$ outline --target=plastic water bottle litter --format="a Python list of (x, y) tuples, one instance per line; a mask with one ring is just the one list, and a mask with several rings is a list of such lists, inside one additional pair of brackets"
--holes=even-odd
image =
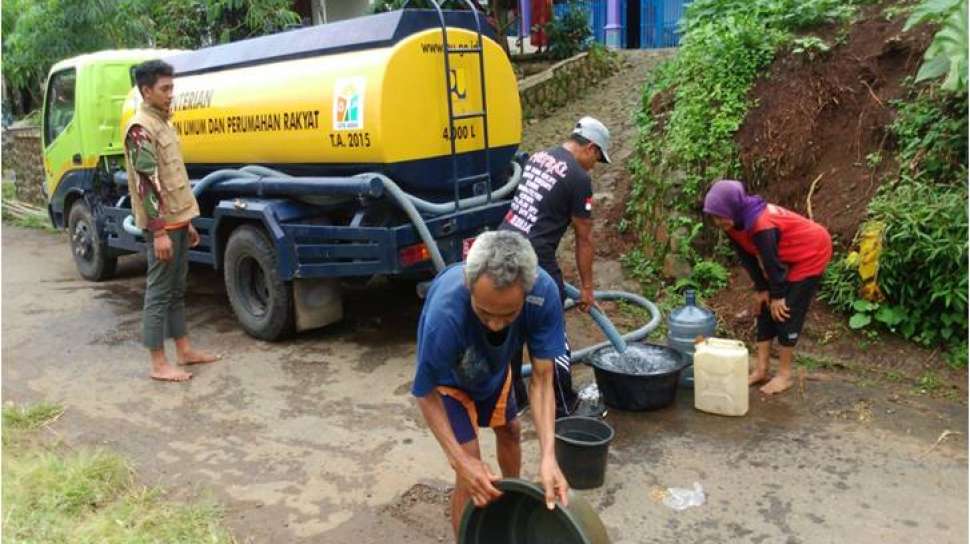
[(677, 511), (682, 511), (692, 507), (704, 505), (706, 497), (703, 488), (699, 482), (694, 482), (692, 489), (688, 488), (668, 488), (667, 493), (662, 502), (670, 508)]
[(597, 384), (594, 382), (584, 387), (578, 391), (577, 395), (580, 399), (585, 401), (594, 403), (599, 401), (601, 397)]

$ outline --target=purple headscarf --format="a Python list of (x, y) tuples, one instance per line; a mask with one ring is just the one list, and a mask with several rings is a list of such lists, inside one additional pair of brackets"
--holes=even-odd
[(732, 180), (720, 180), (713, 184), (705, 198), (703, 212), (730, 219), (734, 222), (736, 228), (748, 230), (752, 227), (754, 222), (766, 207), (766, 203), (760, 196), (748, 196), (741, 182)]

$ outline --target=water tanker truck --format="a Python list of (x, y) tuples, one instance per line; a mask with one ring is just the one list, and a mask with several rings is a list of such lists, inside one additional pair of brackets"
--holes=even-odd
[(124, 167), (123, 128), (142, 98), (133, 83), (132, 67), (151, 58), (162, 58), (176, 69), (172, 120), (201, 213), (193, 222), (202, 242), (190, 252), (190, 261), (222, 269), (229, 301), (242, 327), (255, 337), (274, 341), (289, 332), (322, 327), (342, 318), (341, 278), (381, 276), (421, 279), (442, 265), (461, 260), (476, 235), (502, 221), (521, 170), (521, 112), (515, 77), (509, 60), (478, 11), (442, 10), (432, 2), (434, 9), (406, 9), (190, 51), (152, 50), (106, 51), (65, 60), (52, 67), (46, 84), (42, 135), (49, 216), (55, 227), (68, 229), (72, 254), (80, 275), (93, 282), (111, 278), (119, 256), (145, 251), (144, 238), (133, 222)]

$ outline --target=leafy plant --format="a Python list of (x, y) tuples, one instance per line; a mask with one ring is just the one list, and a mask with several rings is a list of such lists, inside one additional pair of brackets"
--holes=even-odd
[(813, 62), (817, 57), (829, 52), (831, 48), (824, 40), (815, 36), (809, 36), (805, 37), (797, 38), (792, 41), (792, 51), (794, 54), (803, 55)]
[(965, 94), (941, 93), (932, 88), (923, 90), (906, 102), (896, 103), (899, 113), (892, 129), (898, 143), (900, 170), (898, 179), (880, 190), (869, 206), (870, 220), (883, 222), (886, 226), (878, 283), (886, 298), (884, 304), (900, 310), (897, 329), (905, 336), (925, 345), (950, 343), (953, 351), (966, 351), (968, 274), (967, 165), (968, 106)]
[(852, 308), (854, 312), (849, 321), (850, 328), (858, 330), (869, 326), (874, 320), (884, 325), (891, 331), (895, 332), (897, 326), (904, 320), (905, 316), (904, 312), (900, 309), (889, 305), (885, 305), (861, 299), (858, 299), (853, 302)]
[(879, 286), (889, 301), (906, 310), (899, 327), (904, 336), (926, 345), (967, 338), (967, 310), (968, 272), (967, 231), (968, 225), (966, 204), (968, 196), (966, 186), (941, 187), (914, 180), (903, 180), (899, 185), (884, 187), (870, 204), (871, 216), (887, 224), (884, 247), (880, 260)]
[(872, 170), (879, 166), (882, 162), (883, 158), (881, 151), (876, 151), (871, 153), (867, 154), (866, 159), (866, 165), (868, 169)]
[(948, 351), (946, 358), (947, 365), (955, 369), (967, 368), (968, 364), (968, 358), (970, 358), (970, 353), (967, 348), (966, 344), (962, 344), (958, 343)]
[(872, 313), (878, 308), (878, 304), (863, 300), (856, 300), (853, 304), (853, 309), (855, 313), (850, 317), (849, 324), (850, 328), (855, 329), (861, 329), (869, 325), (872, 321)]
[(911, 177), (948, 184), (965, 181), (968, 156), (966, 135), (968, 130), (968, 114), (966, 94), (941, 93), (929, 88), (911, 96), (906, 100), (892, 103), (898, 110), (897, 118), (891, 127), (899, 148), (900, 173)]
[(886, 21), (891, 21), (897, 17), (907, 14), (911, 13), (913, 9), (913, 6), (904, 4), (889, 6), (883, 11), (883, 15)]
[(688, 30), (695, 24), (704, 24), (727, 14), (748, 13), (770, 26), (795, 31), (828, 22), (847, 20), (855, 11), (854, 3), (837, 0), (697, 0), (691, 4), (682, 25)]
[(593, 36), (587, 13), (579, 3), (571, 1), (565, 13), (546, 24), (545, 29), (549, 41), (548, 52), (549, 56), (555, 59), (564, 59), (575, 55), (588, 48)]
[(915, 8), (904, 26), (904, 32), (917, 25), (927, 22), (935, 22), (941, 25), (924, 55), (924, 60), (916, 77), (916, 82), (934, 79), (947, 75), (940, 88), (954, 92), (966, 92), (968, 88), (967, 83), (968, 57), (968, 41), (970, 37), (968, 30), (968, 0), (925, 0)]
[(652, 259), (647, 258), (642, 249), (636, 249), (625, 254), (621, 258), (621, 263), (626, 270), (627, 274), (644, 286), (654, 283), (659, 279), (659, 275)]
[(697, 290), (704, 297), (709, 297), (726, 286), (729, 279), (729, 272), (725, 267), (716, 261), (705, 260), (694, 264), (690, 277), (679, 280), (675, 283), (674, 290), (680, 290), (686, 287), (691, 287)]

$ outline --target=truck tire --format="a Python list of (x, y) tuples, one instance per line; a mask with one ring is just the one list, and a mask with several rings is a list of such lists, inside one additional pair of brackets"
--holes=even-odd
[(239, 321), (247, 333), (262, 340), (273, 341), (280, 339), (293, 331), (293, 309), (292, 286), (280, 279), (277, 268), (277, 255), (274, 247), (261, 228), (251, 225), (244, 225), (231, 232), (224, 256), (224, 279), (230, 303)]
[(102, 240), (96, 229), (96, 224), (88, 204), (83, 200), (78, 200), (71, 206), (68, 218), (68, 229), (72, 254), (78, 271), (84, 279), (97, 282), (109, 279), (114, 275), (117, 264), (117, 256), (113, 255), (106, 243)]

